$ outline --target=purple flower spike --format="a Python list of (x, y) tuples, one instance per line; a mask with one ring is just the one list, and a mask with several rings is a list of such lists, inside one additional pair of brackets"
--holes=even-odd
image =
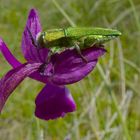
[(27, 62), (22, 63), (17, 60), (12, 54), (2, 39), (0, 37), (0, 50), (7, 61), (13, 68), (13, 69), (8, 72), (0, 81), (0, 113), (6, 101), (13, 91), (27, 76), (38, 81), (45, 83), (47, 85), (43, 89), (38, 95), (35, 102), (36, 106), (35, 115), (41, 119), (45, 120), (54, 119), (59, 117), (63, 117), (67, 112), (72, 112), (77, 108), (71, 94), (65, 86), (65, 85), (74, 83), (81, 80), (91, 72), (94, 68), (99, 58), (106, 52), (102, 45), (95, 45), (89, 48), (82, 51), (83, 56), (87, 59), (87, 63), (84, 62), (81, 57), (77, 54), (76, 50), (66, 50), (59, 54), (54, 54), (51, 58), (50, 62), (47, 64), (48, 55), (49, 49), (45, 48), (37, 49), (33, 43), (31, 37), (31, 33), (34, 40), (36, 40), (38, 33), (42, 31), (41, 26), (37, 12), (35, 9), (31, 9), (27, 21), (25, 28), (23, 33), (21, 46), (23, 54)]
[(36, 106), (35, 115), (41, 119), (47, 120), (51, 119), (55, 119), (59, 117), (64, 117), (65, 114), (69, 112), (73, 112), (76, 108), (75, 102), (74, 101), (68, 89), (65, 87), (64, 86), (60, 87), (55, 85), (47, 84), (43, 89), (38, 95), (35, 102), (36, 104)]

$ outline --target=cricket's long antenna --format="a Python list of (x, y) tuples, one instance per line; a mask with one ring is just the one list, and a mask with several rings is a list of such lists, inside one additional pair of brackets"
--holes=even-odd
[[(30, 36), (30, 38), (32, 42), (32, 43), (36, 48), (41, 61), (43, 62), (43, 61), (40, 55), (39, 51), (38, 47), (39, 48), (36, 41), (33, 36), (28, 26), (27, 25), (27, 30)], [(41, 65), (40, 70), (40, 74), (43, 75), (44, 75), (44, 71), (46, 66), (47, 66), (50, 61), (52, 52), (50, 51), (46, 60), (45, 61), (47, 62), (42, 64), (44, 65)]]
[(40, 55), (37, 43), (32, 34), (28, 26), (26, 26), (27, 28), (28, 34), (29, 32), (30, 38), (31, 40), (33, 45), (36, 47), (38, 53), (38, 57), (39, 56), (41, 61), (43, 62), (43, 61)]
[(33, 46), (34, 45), (37, 49), (38, 47), (36, 40), (34, 39), (32, 34), (28, 26), (27, 25), (27, 30), (30, 36), (30, 38), (32, 42)]

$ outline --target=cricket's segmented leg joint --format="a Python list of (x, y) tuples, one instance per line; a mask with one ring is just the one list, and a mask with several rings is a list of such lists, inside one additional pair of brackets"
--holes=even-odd
[(79, 43), (74, 42), (74, 46), (77, 51), (77, 52), (83, 60), (86, 64), (88, 62), (85, 56), (84, 57), (78, 44)]
[(40, 75), (45, 76), (49, 76), (47, 77), (53, 76), (54, 72), (54, 66), (50, 63), (52, 55), (53, 55), (53, 52), (50, 50), (48, 54), (44, 63), (40, 66), (39, 71)]
[(50, 50), (49, 52), (46, 60), (46, 64), (50, 64), (49, 63), (51, 60), (51, 58), (53, 54), (54, 53)]

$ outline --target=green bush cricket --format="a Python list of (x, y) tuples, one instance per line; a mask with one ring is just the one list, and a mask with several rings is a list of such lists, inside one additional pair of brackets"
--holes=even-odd
[[(70, 27), (66, 28), (54, 29), (49, 30), (39, 33), (36, 39), (34, 39), (31, 37), (32, 39), (32, 43), (38, 48), (46, 47), (50, 49), (51, 51), (50, 58), (53, 53), (59, 53), (64, 50), (68, 48), (73, 49), (71, 48), (75, 48), (83, 60), (86, 61), (86, 58), (82, 55), (81, 50), (87, 48), (88, 48), (96, 44), (102, 44), (117, 37), (121, 35), (121, 32), (117, 30), (111, 29), (102, 28), (84, 27)], [(30, 31), (28, 30), (30, 34), (32, 36)]]

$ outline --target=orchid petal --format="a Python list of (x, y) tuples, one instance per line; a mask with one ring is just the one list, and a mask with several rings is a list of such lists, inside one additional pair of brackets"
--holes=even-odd
[(21, 65), (21, 63), (14, 57), (10, 51), (7, 46), (1, 38), (0, 39), (0, 50), (7, 61), (13, 68), (15, 68)]
[(75, 82), (79, 81), (89, 74), (94, 68), (95, 67), (99, 57), (100, 57), (107, 51), (103, 48), (98, 47), (94, 46), (93, 47), (86, 49), (82, 51), (83, 56), (87, 59), (87, 63), (77, 54), (76, 50), (67, 50), (61, 53), (62, 54), (58, 54), (54, 56), (53, 55), (54, 67), (52, 67), (53, 71), (52, 77), (51, 75), (48, 80), (49, 80), (53, 83), (57, 85), (62, 85), (75, 83)]
[[(0, 39), (0, 50), (7, 61), (13, 68), (20, 67), (18, 66), (22, 65), (13, 55), (10, 51), (5, 43), (2, 39), (1, 37)], [(45, 83), (49, 81), (47, 79), (48, 77), (42, 75), (41, 76), (39, 72), (36, 72), (32, 73), (29, 77), (41, 82)]]
[(63, 86), (61, 87), (54, 85), (48, 83), (38, 95), (35, 102), (36, 103), (36, 107), (35, 114), (38, 118), (46, 120), (53, 119), (55, 119), (59, 117), (64, 117), (65, 114), (69, 112), (73, 112), (76, 108), (75, 102), (74, 101), (69, 91), (66, 87)]
[(26, 26), (23, 33), (22, 40), (22, 49), (24, 56), (28, 62), (45, 62), (48, 55), (48, 49), (46, 48), (38, 49), (33, 45), (29, 31), (29, 29), (31, 33), (33, 38), (34, 38), (35, 41), (36, 39), (36, 37), (39, 32), (41, 32), (41, 26), (37, 11), (35, 9), (31, 9), (29, 13), (28, 19), (26, 25)]
[(32, 73), (36, 71), (37, 71), (40, 66), (40, 63), (36, 63), (32, 64), (24, 64), (16, 68), (9, 71), (0, 81), (0, 113), (6, 101), (16, 87), (28, 76)]

